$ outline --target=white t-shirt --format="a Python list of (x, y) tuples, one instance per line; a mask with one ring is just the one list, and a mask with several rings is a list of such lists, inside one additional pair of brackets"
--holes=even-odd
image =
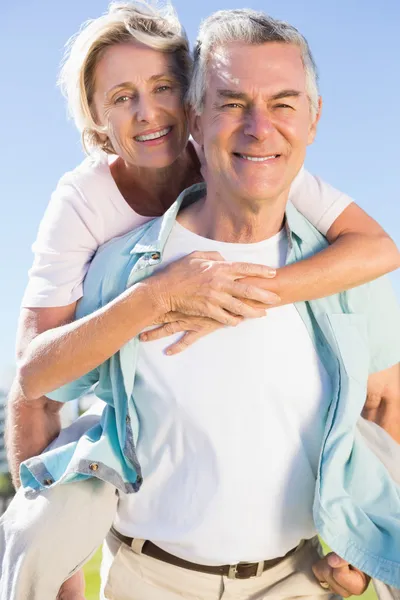
[[(143, 470), (143, 483), (139, 494), (121, 496), (114, 526), (123, 534), (152, 541), (165, 550), (189, 561), (206, 564), (234, 564), (240, 561), (255, 562), (284, 555), (304, 538), (310, 538), (316, 534), (312, 514), (317, 468), (331, 392), (330, 380), (318, 357), (307, 329), (294, 305), (271, 309), (264, 318), (246, 320), (236, 328), (223, 328), (200, 340), (181, 354), (169, 357), (162, 351), (182, 334), (140, 345), (134, 392), (134, 399), (141, 425), (137, 448), (138, 458)], [(279, 267), (285, 263), (288, 242), (285, 231), (260, 243), (238, 244), (218, 242), (195, 235), (177, 223), (166, 245), (163, 264), (177, 259), (195, 250), (219, 251), (226, 260), (258, 263)]]
[[(91, 260), (98, 247), (113, 238), (122, 235), (151, 219), (135, 212), (123, 198), (111, 174), (107, 154), (102, 154), (97, 157), (88, 157), (75, 169), (62, 177), (51, 199), (40, 225), (36, 241), (33, 245), (34, 257), (33, 265), (29, 273), (29, 279), (22, 303), (23, 307), (51, 307), (68, 305), (82, 297), (82, 285)], [(340, 214), (353, 200), (303, 169), (292, 184), (290, 199), (299, 211), (316, 227), (324, 234)]]

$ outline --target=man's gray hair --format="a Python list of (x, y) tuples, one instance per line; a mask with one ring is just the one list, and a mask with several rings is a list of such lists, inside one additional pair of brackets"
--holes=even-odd
[(250, 9), (219, 10), (202, 22), (194, 50), (194, 62), (193, 75), (186, 99), (198, 115), (203, 110), (206, 87), (206, 71), (211, 56), (214, 50), (232, 42), (241, 42), (251, 45), (257, 45), (269, 42), (279, 42), (296, 45), (300, 48), (306, 75), (306, 87), (313, 119), (318, 111), (318, 101), (319, 97), (317, 68), (307, 41), (303, 35), (294, 27), (285, 22), (274, 19), (266, 14)]

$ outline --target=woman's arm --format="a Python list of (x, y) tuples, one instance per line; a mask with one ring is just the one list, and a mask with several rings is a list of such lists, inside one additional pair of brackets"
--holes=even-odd
[[(324, 297), (355, 287), (377, 278), (400, 267), (400, 254), (394, 242), (375, 220), (368, 215), (356, 204), (352, 202), (339, 216), (329, 229), (326, 236), (331, 246), (307, 259), (279, 269), (269, 288), (280, 296), (282, 304), (285, 304)], [(263, 287), (265, 282), (259, 282)]]
[[(268, 281), (255, 278), (242, 278), (243, 285), (250, 283), (271, 291), (278, 295), (282, 300), (275, 306), (325, 297), (357, 286), (377, 278), (400, 267), (400, 254), (395, 244), (378, 223), (353, 202), (341, 213), (330, 227), (326, 236), (331, 245), (309, 258), (284, 267), (277, 270), (276, 277)], [(204, 336), (219, 328), (219, 324), (207, 319), (200, 321), (191, 319), (184, 315), (146, 334), (146, 338), (140, 337), (144, 341), (150, 341), (180, 332), (184, 333), (179, 341), (167, 348), (168, 355), (181, 352)]]
[[(222, 325), (237, 325), (244, 317), (253, 318), (265, 315), (266, 307), (279, 302), (279, 298), (270, 292), (251, 285), (251, 280), (256, 277), (260, 281), (274, 276), (275, 271), (265, 266), (245, 263), (227, 263), (217, 252), (203, 253), (195, 252), (170, 265), (151, 277), (133, 286), (109, 303), (88, 315), (74, 321), (75, 304), (57, 308), (23, 309), (21, 319), (22, 339), (29, 332), (27, 344), (23, 339), (19, 344), (23, 349), (18, 367), (18, 383), (26, 400), (33, 401), (91, 371), (114, 354), (126, 343), (146, 327), (169, 320), (171, 314), (182, 313), (209, 319)], [(257, 306), (250, 306), (239, 298), (246, 298), (261, 303)], [(245, 286), (240, 282), (245, 275), (249, 281)]]

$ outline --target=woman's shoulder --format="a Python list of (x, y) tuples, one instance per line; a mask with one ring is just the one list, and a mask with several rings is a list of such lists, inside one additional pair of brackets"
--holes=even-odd
[(74, 189), (85, 201), (90, 202), (96, 199), (97, 204), (99, 202), (98, 197), (105, 194), (109, 195), (110, 187), (111, 183), (113, 182), (109, 167), (107, 155), (98, 155), (88, 156), (76, 167), (72, 170), (65, 173), (60, 179), (57, 185), (56, 192), (63, 192), (66, 188), (70, 190)]

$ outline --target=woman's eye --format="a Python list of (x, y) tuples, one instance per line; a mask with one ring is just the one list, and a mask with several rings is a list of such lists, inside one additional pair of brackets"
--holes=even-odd
[(120, 104), (124, 103), (130, 99), (130, 96), (124, 95), (122, 96), (120, 96), (115, 99), (115, 104)]
[(236, 103), (229, 103), (224, 105), (223, 104), (223, 108), (241, 108), (244, 107), (240, 104)]

